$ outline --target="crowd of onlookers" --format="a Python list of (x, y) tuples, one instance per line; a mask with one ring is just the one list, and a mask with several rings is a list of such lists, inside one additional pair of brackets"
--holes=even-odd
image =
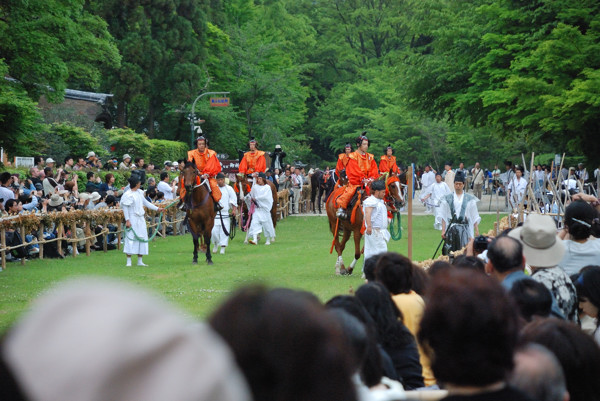
[(183, 319), (180, 313), (145, 292), (108, 282), (79, 282), (60, 286), (38, 300), (24, 317), (11, 328), (0, 344), (0, 379), (6, 400), (65, 400), (136, 399), (302, 401), (396, 400), (421, 399), (420, 391), (432, 390), (427, 396), (445, 400), (576, 401), (600, 400), (600, 264), (599, 239), (592, 236), (591, 226), (598, 225), (596, 210), (580, 200), (568, 206), (564, 231), (559, 235), (550, 216), (532, 215), (519, 227), (499, 234), (483, 247), (470, 244), (465, 254), (449, 262), (437, 261), (425, 271), (400, 254), (389, 252), (367, 258), (364, 267), (366, 282), (353, 293), (336, 295), (323, 304), (310, 292), (281, 288), (274, 289), (253, 285), (239, 289), (211, 313), (206, 324)]

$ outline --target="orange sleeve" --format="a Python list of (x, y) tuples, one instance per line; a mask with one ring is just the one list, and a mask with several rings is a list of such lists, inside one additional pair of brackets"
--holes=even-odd
[(346, 168), (343, 163), (343, 158), (340, 156), (338, 156), (338, 160), (336, 166), (336, 175), (339, 177), (341, 171), (345, 169)]
[(380, 159), (379, 169), (382, 173), (390, 171), (389, 170), (388, 163), (386, 159), (382, 156), (381, 161)]
[[(365, 178), (363, 173), (360, 169), (357, 161), (351, 158), (346, 166), (346, 174), (348, 178), (349, 183), (353, 185), (361, 185), (363, 179)], [(376, 165), (373, 159), (373, 163)]]
[(239, 167), (239, 173), (243, 174), (245, 175), (247, 171), (248, 167), (248, 165), (246, 159), (246, 155), (244, 155), (244, 156), (240, 162)]
[(266, 172), (266, 160), (264, 154), (264, 153), (258, 157), (256, 161), (255, 171), (258, 172)]
[(188, 150), (188, 161), (190, 162), (194, 162), (194, 158), (193, 156), (194, 150), (190, 150), (189, 152)]
[(211, 178), (217, 175), (222, 170), (221, 165), (214, 151), (211, 151), (209, 159), (207, 161), (203, 171), (204, 174), (208, 174)]
[(368, 175), (368, 178), (377, 179), (379, 176), (379, 171), (377, 167), (377, 163), (376, 163), (375, 159), (372, 159), (371, 164)]

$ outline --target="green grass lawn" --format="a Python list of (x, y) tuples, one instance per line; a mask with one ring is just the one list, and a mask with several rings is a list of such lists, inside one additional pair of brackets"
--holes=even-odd
[[(260, 282), (272, 286), (281, 286), (312, 291), (323, 301), (361, 285), (360, 272), (361, 260), (354, 275), (344, 277), (336, 276), (334, 267), (337, 256), (328, 254), (332, 240), (326, 217), (292, 217), (278, 223), (276, 242), (269, 246), (262, 245), (252, 246), (243, 244), (243, 233), (239, 232), (228, 248), (226, 255), (213, 255), (214, 266), (206, 266), (203, 253), (199, 255), (200, 264), (191, 265), (193, 247), (190, 235), (158, 239), (150, 244), (150, 254), (143, 259), (150, 267), (125, 267), (125, 257), (122, 251), (95, 252), (89, 257), (82, 255), (76, 258), (35, 260), (28, 261), (25, 266), (15, 263), (9, 263), (7, 269), (0, 273), (0, 333), (10, 326), (27, 307), (31, 300), (53, 284), (70, 277), (85, 276), (104, 276), (133, 283), (151, 289), (177, 304), (194, 316), (204, 318), (234, 289), (246, 284)], [(418, 261), (431, 258), (440, 240), (440, 232), (433, 230), (433, 216), (416, 216), (413, 222), (413, 259)], [(389, 250), (407, 254), (406, 217), (402, 216), (403, 239), (389, 243)], [(496, 215), (482, 215), (481, 231), (486, 232), (493, 227)], [(343, 255), (347, 265), (353, 258), (353, 243), (350, 239)]]

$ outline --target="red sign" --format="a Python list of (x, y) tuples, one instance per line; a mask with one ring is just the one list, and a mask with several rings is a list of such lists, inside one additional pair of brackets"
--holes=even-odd
[(226, 97), (211, 97), (210, 100), (210, 106), (213, 107), (225, 107), (229, 106), (229, 101), (230, 99)]

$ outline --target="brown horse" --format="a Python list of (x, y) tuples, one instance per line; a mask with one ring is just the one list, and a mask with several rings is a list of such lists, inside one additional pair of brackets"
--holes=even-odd
[[(336, 274), (341, 275), (352, 274), (355, 266), (361, 255), (362, 251), (360, 243), (362, 237), (363, 219), (362, 202), (355, 206), (352, 211), (348, 210), (350, 219), (341, 219), (336, 216), (337, 209), (335, 205), (335, 201), (337, 190), (333, 191), (326, 201), (326, 209), (329, 221), (330, 230), (334, 237), (330, 254), (335, 247), (338, 256), (335, 267)], [(386, 195), (384, 200), (390, 211), (395, 212), (403, 205), (404, 199), (402, 195), (400, 182), (397, 176), (385, 174), (379, 178), (386, 180)], [(351, 235), (353, 235), (355, 248), (354, 258), (347, 270), (344, 264), (342, 254)], [(365, 192), (362, 189), (360, 196), (362, 200), (366, 196)], [(340, 242), (339, 238), (339, 234), (343, 234)]]
[[(186, 162), (185, 166), (180, 176), (180, 181), (183, 181), (186, 192), (186, 196), (184, 202), (186, 202), (186, 219), (188, 226), (193, 238), (194, 247), (193, 256), (193, 263), (197, 265), (198, 253), (198, 249), (205, 253), (207, 264), (211, 265), (213, 264), (210, 250), (211, 234), (214, 224), (216, 213), (214, 209), (214, 202), (210, 192), (210, 187), (207, 179), (203, 180), (200, 176), (195, 164), (191, 162)], [(199, 245), (199, 237), (202, 241)]]
[[(247, 221), (248, 215), (248, 210), (246, 202), (242, 199), (249, 193), (248, 188), (251, 188), (251, 184), (248, 180), (247, 176), (238, 173), (236, 176), (235, 188), (238, 202), (238, 210), (240, 214), (239, 219), (240, 228), (244, 229), (243, 223)], [(271, 188), (273, 199), (273, 205), (270, 211), (274, 229), (276, 228), (277, 220), (277, 203), (278, 201), (277, 190), (273, 182), (266, 180), (267, 185)], [(248, 233), (246, 236), (245, 243), (248, 241)]]

